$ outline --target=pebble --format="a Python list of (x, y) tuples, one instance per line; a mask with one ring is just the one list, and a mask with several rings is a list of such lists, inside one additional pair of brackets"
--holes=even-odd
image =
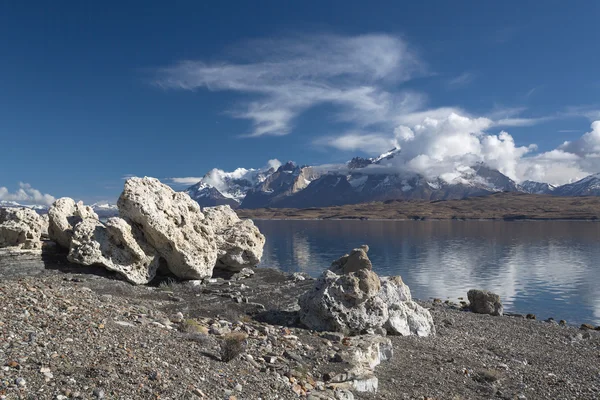
[(98, 399), (104, 399), (105, 397), (105, 392), (101, 389), (97, 388), (93, 390), (93, 396), (97, 398)]
[(15, 380), (15, 384), (16, 384), (20, 387), (25, 387), (27, 383), (25, 379), (20, 377), (16, 379)]

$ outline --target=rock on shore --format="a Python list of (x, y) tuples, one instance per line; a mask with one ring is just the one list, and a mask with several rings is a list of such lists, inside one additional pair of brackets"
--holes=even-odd
[(487, 314), (497, 316), (502, 316), (504, 309), (498, 294), (483, 290), (471, 289), (467, 294), (471, 311), (481, 314)]
[(363, 246), (333, 262), (329, 270), (324, 271), (312, 290), (303, 295), (299, 300), (301, 321), (309, 328), (320, 331), (335, 331), (353, 335), (368, 333), (386, 333), (400, 335), (409, 335), (428, 336), (436, 332), (430, 312), (412, 301), (410, 291), (400, 277), (380, 278), (372, 269), (372, 265), (367, 255), (368, 247)]
[(104, 225), (91, 208), (68, 198), (60, 198), (50, 208), (47, 221), (29, 209), (3, 209), (0, 219), (0, 247), (14, 247), (28, 249), (38, 249), (42, 247), (41, 236), (47, 231), (50, 239), (60, 246), (69, 250), (69, 261), (83, 265), (101, 265), (109, 270), (118, 272), (129, 281), (136, 284), (147, 284), (154, 278), (160, 265), (180, 279), (197, 280), (212, 277), (214, 267), (238, 273), (244, 268), (257, 266), (262, 256), (265, 238), (251, 220), (240, 220), (229, 206), (206, 209), (204, 214), (197, 203), (185, 193), (177, 192), (157, 179), (145, 177), (128, 179), (118, 202), (120, 218), (111, 218)]
[(0, 248), (8, 247), (25, 250), (32, 250), (41, 249), (42, 244), (41, 239), (41, 235), (48, 229), (46, 220), (40, 216), (33, 210), (25, 208), (0, 208)]
[(159, 266), (160, 258), (158, 254), (144, 239), (143, 233), (136, 226), (128, 224), (123, 218), (113, 217), (104, 224), (98, 220), (90, 218), (84, 220), (76, 226), (73, 237), (68, 257), (69, 261), (84, 265), (100, 264), (109, 270), (117, 272), (124, 276), (130, 282), (136, 284), (147, 284), (153, 279)]
[(77, 224), (87, 218), (99, 219), (91, 207), (84, 206), (82, 202), (76, 203), (73, 199), (64, 197), (57, 200), (50, 208), (48, 213), (49, 223), (48, 233), (51, 240), (65, 248), (70, 248), (74, 228)]

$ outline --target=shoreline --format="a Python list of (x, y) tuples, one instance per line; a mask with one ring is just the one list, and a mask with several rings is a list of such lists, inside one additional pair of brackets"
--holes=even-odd
[(589, 219), (578, 219), (552, 218), (510, 219), (488, 218), (427, 218), (409, 219), (405, 218), (401, 219), (383, 218), (350, 217), (348, 218), (295, 218), (291, 217), (287, 218), (270, 218), (252, 217), (252, 221), (373, 221), (380, 222), (384, 221), (397, 222), (444, 222), (448, 221), (457, 222), (589, 222), (593, 223), (600, 222), (600, 219), (595, 218)]
[[(97, 398), (139, 398), (232, 399), (295, 399), (305, 396), (312, 399), (339, 399), (325, 378), (344, 371), (344, 362), (336, 361), (349, 347), (336, 338), (302, 328), (297, 322), (297, 297), (314, 285), (314, 280), (267, 268), (257, 268), (254, 276), (239, 280), (212, 279), (204, 283), (165, 281), (149, 286), (132, 286), (104, 270), (62, 266), (37, 276), (8, 279), (0, 281), (0, 298), (13, 306), (0, 310), (0, 355), (5, 366), (0, 371), (0, 398), (26, 398), (28, 392), (40, 399)], [(600, 381), (595, 363), (600, 355), (600, 331), (590, 331), (512, 316), (495, 317), (468, 312), (442, 302), (420, 300), (420, 304), (429, 309), (435, 321), (437, 334), (428, 338), (388, 336), (393, 346), (393, 357), (377, 366), (374, 371), (379, 383), (376, 393), (354, 392), (353, 399), (378, 399), (467, 398), (471, 399), (556, 398), (595, 399), (600, 392)], [(228, 330), (247, 332), (247, 344), (241, 356), (228, 363), (221, 360), (219, 347)], [(22, 339), (18, 332), (35, 332), (34, 343), (31, 335)], [(25, 380), (25, 385), (14, 384), (19, 379)], [(174, 318), (180, 312), (184, 322)]]

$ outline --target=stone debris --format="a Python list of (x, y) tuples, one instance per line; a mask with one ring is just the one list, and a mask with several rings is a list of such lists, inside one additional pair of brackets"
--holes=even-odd
[(435, 328), (429, 311), (412, 301), (411, 293), (400, 277), (379, 278), (372, 270), (372, 265), (367, 255), (368, 246), (363, 246), (333, 262), (329, 270), (324, 271), (320, 278), (316, 281), (313, 290), (308, 292), (299, 299), (301, 322), (310, 328), (319, 331), (331, 331), (354, 335), (369, 333), (426, 336), (435, 334)]

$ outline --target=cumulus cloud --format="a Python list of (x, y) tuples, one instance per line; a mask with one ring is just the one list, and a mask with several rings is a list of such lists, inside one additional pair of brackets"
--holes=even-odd
[(171, 183), (171, 184), (191, 186), (201, 181), (217, 189), (227, 196), (228, 195), (227, 191), (229, 188), (229, 182), (237, 180), (245, 180), (251, 182), (255, 182), (260, 179), (261, 174), (269, 170), (276, 170), (283, 164), (277, 159), (272, 159), (267, 161), (266, 166), (259, 168), (239, 168), (228, 172), (221, 169), (215, 168), (211, 170), (202, 177), (177, 177), (167, 178), (164, 180)]
[(6, 187), (0, 187), (0, 201), (10, 201), (21, 202), (27, 204), (32, 204), (49, 206), (55, 201), (55, 197), (48, 194), (44, 194), (38, 190), (33, 188), (30, 184), (21, 182), (18, 189), (14, 192), (10, 192)]
[(374, 168), (372, 173), (389, 172), (389, 167), (394, 168), (399, 172), (413, 172), (430, 178), (439, 177), (449, 182), (473, 172), (472, 167), (478, 163), (484, 163), (490, 167), (498, 170), (515, 181), (534, 180), (558, 185), (573, 182), (586, 176), (600, 171), (600, 121), (594, 122), (591, 131), (574, 141), (566, 142), (552, 151), (536, 154), (537, 145), (518, 146), (512, 135), (503, 130), (489, 133), (499, 127), (491, 118), (467, 116), (458, 114), (455, 109), (438, 109), (431, 113), (423, 112), (415, 113), (404, 117), (403, 121), (411, 124), (399, 125), (390, 133), (370, 133), (362, 135), (354, 132), (318, 140), (318, 144), (332, 147), (342, 150), (361, 150), (368, 154), (375, 155), (394, 146), (402, 151), (391, 160), (386, 162), (388, 169)]
[[(231, 111), (231, 116), (252, 120), (254, 128), (249, 136), (284, 135), (291, 131), (294, 118), (311, 107), (326, 103), (339, 107), (339, 118), (345, 120), (350, 119), (370, 123), (378, 122), (400, 113), (412, 110), (422, 104), (422, 95), (408, 91), (402, 92), (392, 92), (385, 89), (388, 85), (398, 84), (424, 72), (423, 64), (402, 39), (396, 36), (381, 34), (369, 34), (350, 37), (331, 35), (320, 35), (247, 43), (244, 48), (253, 49), (247, 60), (209, 63), (202, 61), (185, 61), (159, 70), (155, 83), (163, 88), (191, 90), (203, 88), (214, 91), (233, 91), (255, 95), (252, 99), (237, 109)], [(233, 53), (244, 56), (243, 50)]]
[(565, 142), (556, 149), (542, 153), (530, 158), (523, 159), (520, 166), (522, 175), (534, 180), (542, 181), (557, 184), (571, 183), (592, 174), (600, 172), (600, 121), (596, 121), (591, 124), (591, 131), (584, 134), (579, 138), (573, 141), (569, 141)]

